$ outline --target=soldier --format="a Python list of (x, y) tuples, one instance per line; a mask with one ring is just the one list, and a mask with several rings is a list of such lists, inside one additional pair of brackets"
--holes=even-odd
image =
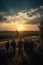
[(28, 45), (29, 43), (28, 39), (25, 39), (24, 42), (24, 49), (27, 54), (28, 49)]
[(14, 56), (14, 48), (10, 45), (8, 52), (8, 56), (11, 60)]
[(22, 54), (22, 48), (23, 42), (20, 37), (20, 40), (18, 42), (19, 54)]
[(9, 40), (8, 40), (5, 45), (5, 46), (8, 52), (9, 46), (10, 48)]
[(15, 40), (14, 39), (11, 43), (12, 48), (13, 46), (14, 52), (15, 54), (16, 44)]
[(29, 39), (29, 44), (30, 52), (33, 52), (34, 45), (34, 41), (31, 39)]

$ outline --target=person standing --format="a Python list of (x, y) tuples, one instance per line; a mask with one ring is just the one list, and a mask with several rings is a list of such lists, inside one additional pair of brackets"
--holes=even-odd
[(28, 47), (29, 43), (28, 39), (25, 39), (24, 42), (24, 49), (27, 54), (28, 51)]
[(19, 55), (21, 54), (22, 56), (22, 48), (23, 42), (20, 37), (20, 40), (18, 42), (18, 47), (19, 51), (18, 49)]
[(14, 40), (12, 40), (11, 45), (12, 46), (14, 50), (14, 55), (15, 53), (16, 45), (16, 41)]
[(8, 53), (8, 50), (10, 46), (9, 40), (5, 43), (5, 47)]
[(30, 52), (33, 52), (34, 45), (34, 41), (31, 39), (29, 39), (29, 46)]

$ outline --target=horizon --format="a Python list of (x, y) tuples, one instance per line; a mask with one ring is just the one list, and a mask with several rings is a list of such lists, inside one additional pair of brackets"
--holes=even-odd
[(40, 25), (34, 24), (35, 25), (31, 24), (23, 24), (19, 23), (21, 24), (17, 23), (19, 24), (15, 23), (17, 24), (13, 23), (14, 24), (10, 23), (6, 23), (8, 24), (4, 23), (3, 24), (1, 23), (0, 27), (0, 31), (17, 31), (15, 30), (20, 31), (39, 31), (39, 27), (38, 26)]
[(17, 32), (15, 31), (20, 32), (40, 32), (38, 31), (16, 31), (18, 30), (14, 31), (9, 31), (5, 30), (7, 31), (0, 31), (1, 32)]

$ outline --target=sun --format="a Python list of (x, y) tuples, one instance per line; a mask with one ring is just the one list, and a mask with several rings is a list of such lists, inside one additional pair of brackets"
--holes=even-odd
[(19, 31), (23, 31), (24, 30), (24, 26), (22, 24), (18, 26)]
[(18, 22), (18, 19), (15, 23), (16, 30), (19, 31), (24, 31), (25, 27), (24, 26), (24, 22), (23, 24), (24, 21), (19, 20)]
[(18, 32), (19, 31), (23, 31), (24, 29), (24, 28), (23, 24), (19, 24), (17, 27)]

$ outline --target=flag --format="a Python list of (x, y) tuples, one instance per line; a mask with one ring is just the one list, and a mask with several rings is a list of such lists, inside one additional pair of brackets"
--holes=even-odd
[(21, 38), (21, 36), (19, 32), (17, 30), (16, 32), (18, 37)]

